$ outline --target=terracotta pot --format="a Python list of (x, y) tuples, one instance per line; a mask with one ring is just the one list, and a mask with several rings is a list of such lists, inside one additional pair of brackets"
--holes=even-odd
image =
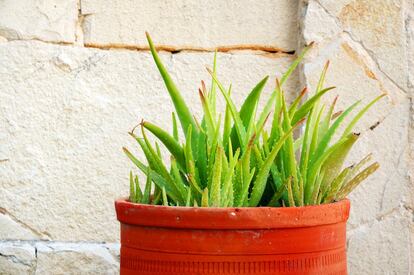
[(120, 199), (115, 202), (117, 217), (121, 224), (121, 274), (166, 274), (170, 275), (205, 274), (347, 274), (346, 253), (346, 222), (349, 216), (350, 203), (347, 199), (336, 203), (317, 206), (278, 208), (265, 207), (251, 208), (214, 208), (170, 207), (136, 204)]

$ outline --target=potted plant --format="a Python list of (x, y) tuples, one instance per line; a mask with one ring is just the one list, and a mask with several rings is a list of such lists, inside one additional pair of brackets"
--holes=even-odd
[[(203, 82), (199, 91), (204, 117), (199, 121), (192, 115), (184, 100), (161, 61), (148, 34), (146, 34), (152, 55), (175, 107), (176, 114), (172, 114), (172, 135), (152, 123), (143, 120), (139, 125), (140, 135), (134, 130), (129, 134), (136, 140), (143, 152), (147, 163), (143, 163), (124, 147), (125, 153), (146, 177), (145, 189), (141, 190), (138, 177), (130, 172), (130, 195), (128, 199), (120, 199), (115, 202), (117, 217), (121, 224), (121, 274), (346, 274), (346, 224), (349, 214), (350, 202), (345, 197), (362, 181), (379, 167), (377, 162), (370, 164), (371, 155), (366, 156), (359, 163), (343, 168), (344, 161), (353, 144), (358, 140), (359, 134), (352, 132), (354, 126), (369, 108), (384, 95), (377, 97), (351, 117), (351, 113), (358, 107), (359, 101), (341, 112), (335, 112), (336, 99), (326, 109), (320, 98), (334, 87), (323, 88), (328, 63), (323, 70), (314, 95), (305, 99), (306, 89), (290, 104), (286, 104), (283, 85), (302, 59), (309, 47), (305, 48), (283, 76), (276, 83), (276, 87), (262, 110), (258, 113), (258, 102), (268, 77), (261, 80), (248, 95), (241, 107), (237, 109), (231, 98), (231, 86), (226, 89), (218, 79), (216, 72), (216, 55), (211, 73), (212, 83), (209, 90)], [(226, 105), (223, 117), (216, 108), (216, 90), (224, 98)], [(172, 154), (169, 168), (162, 160), (160, 143)], [(180, 142), (178, 120), (181, 125), (185, 138)], [(148, 136), (150, 132), (158, 141), (154, 145)], [(295, 131), (301, 124), (303, 129)]]

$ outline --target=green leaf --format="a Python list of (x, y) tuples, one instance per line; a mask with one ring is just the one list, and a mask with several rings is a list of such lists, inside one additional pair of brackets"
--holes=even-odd
[(146, 35), (150, 49), (151, 53), (161, 75), (163, 79), (176, 110), (178, 116), (180, 120), (182, 128), (185, 134), (190, 125), (192, 125), (193, 133), (195, 137), (197, 128), (193, 119), (192, 115), (183, 98), (172, 79), (165, 68), (154, 46), (150, 36), (146, 31)]
[(284, 181), (283, 181), (279, 188), (276, 191), (273, 195), (271, 199), (268, 204), (268, 206), (277, 206), (277, 201), (281, 198), (282, 198), (283, 193), (287, 190), (287, 180), (286, 180)]
[(279, 139), (281, 128), (281, 120), (283, 112), (283, 99), (282, 92), (279, 81), (276, 78), (276, 92), (277, 96), (275, 99), (275, 105), (272, 124), (269, 141), (270, 139), (270, 146), (272, 146), (275, 141)]
[(250, 187), (250, 183), (252, 182), (253, 177), (255, 173), (255, 168), (256, 170), (255, 166), (251, 171), (246, 172), (246, 170), (242, 170), (243, 184), (241, 194), (239, 201), (239, 203), (235, 205), (238, 207), (246, 206), (247, 207), (249, 203), (249, 199), (248, 195)]
[(195, 163), (199, 173), (200, 183), (207, 182), (208, 176), (207, 177), (208, 171), (208, 163), (207, 165), (208, 159), (208, 154), (207, 137), (205, 133), (201, 132), (198, 136), (198, 140), (197, 151), (198, 149), (197, 159), (194, 161), (197, 163)]
[[(129, 133), (138, 143), (143, 151), (149, 166), (150, 167), (155, 170), (159, 169), (158, 168), (156, 163), (152, 155), (146, 145), (144, 141), (140, 138), (136, 136), (132, 133)], [(124, 150), (125, 152), (125, 149)]]
[(276, 90), (274, 90), (269, 98), (266, 103), (265, 106), (260, 114), (259, 118), (256, 124), (256, 128), (262, 128), (267, 118), (270, 114), (271, 113), (271, 109), (276, 100), (278, 94)]
[(142, 200), (143, 194), (141, 190), (138, 178), (138, 176), (135, 176), (135, 202), (141, 202)]
[(357, 101), (357, 102), (353, 104), (349, 107), (336, 119), (332, 125), (328, 130), (319, 143), (316, 150), (315, 151), (312, 155), (310, 161), (311, 164), (315, 162), (323, 153), (326, 149), (331, 139), (342, 122), (345, 118), (360, 102), (361, 101)]
[(169, 173), (163, 162), (152, 147), (146, 135), (143, 124), (141, 128), (144, 140), (147, 147), (157, 168), (156, 171), (165, 178), (168, 183), (171, 187), (171, 188), (177, 196), (179, 199), (181, 203), (183, 203), (185, 199), (185, 195), (184, 195), (180, 192), (176, 182), (174, 181), (172, 177)]
[[(230, 136), (232, 128), (231, 121), (232, 123), (232, 118), (230, 109), (228, 104), (226, 104), (225, 113), (224, 123), (223, 134), (223, 144), (224, 148), (227, 148), (228, 143)], [(228, 95), (230, 98), (231, 92), (231, 86), (229, 89)]]
[(331, 87), (324, 89), (319, 92), (309, 99), (301, 106), (299, 108), (293, 115), (291, 122), (294, 124), (296, 123), (308, 114), (308, 113), (313, 107), (318, 100), (325, 94), (329, 91), (333, 90), (336, 87)]
[(206, 127), (209, 141), (210, 139), (211, 141), (215, 132), (215, 124), (212, 115), (209, 103), (209, 101), (206, 96), (202, 91), (203, 90), (199, 89), (199, 94), (202, 105), (204, 112), (204, 118), (206, 123)]
[(294, 145), (293, 143), (294, 149), (295, 153), (296, 152), (302, 147), (304, 140), (304, 135), (299, 136), (295, 141), (294, 139)]
[(315, 205), (317, 201), (318, 196), (319, 194), (322, 181), (322, 180), (324, 177), (324, 172), (322, 171), (318, 176), (316, 180), (316, 183), (313, 189), (311, 197), (310, 202), (311, 205)]
[[(209, 95), (208, 94), (210, 104), (212, 108), (212, 114), (213, 118), (215, 118), (217, 114), (216, 107), (216, 86), (214, 81), (212, 78), (211, 85), (211, 89)], [(217, 49), (214, 54), (213, 65), (213, 73), (216, 77), (217, 73), (216, 63), (217, 59)]]
[(330, 63), (329, 59), (325, 64), (320, 76), (319, 80), (317, 85), (316, 92), (317, 93), (322, 90), (323, 85), (325, 80), (326, 74)]
[(202, 193), (201, 206), (203, 207), (207, 207), (211, 206), (209, 204), (209, 195), (208, 188), (205, 188)]
[(202, 192), (199, 182), (199, 178), (195, 165), (194, 159), (192, 153), (192, 132), (191, 125), (188, 129), (186, 139), (185, 152), (186, 164), (187, 172), (187, 176), (191, 185), (195, 192), (196, 197), (198, 192), (200, 195)]
[(189, 188), (188, 187), (180, 174), (179, 167), (178, 169), (177, 163), (174, 157), (171, 157), (171, 175), (180, 194), (182, 198), (186, 198), (188, 191)]
[(232, 115), (235, 124), (234, 126), (236, 130), (239, 140), (240, 141), (242, 150), (244, 150), (247, 145), (246, 143), (245, 145), (245, 139), (246, 134), (244, 126), (239, 113), (237, 111), (235, 106), (228, 93), (210, 70), (208, 68), (208, 71), (212, 76), (222, 94), (223, 95)]
[(307, 179), (308, 165), (310, 154), (310, 146), (313, 134), (313, 128), (314, 130), (313, 124), (315, 123), (317, 112), (317, 106), (314, 106), (310, 111), (306, 124), (305, 128), (305, 132), (303, 136), (302, 148), (301, 151), (300, 164), (299, 166), (301, 175), (303, 179)]
[[(267, 76), (261, 80), (252, 90), (247, 97), (241, 107), (240, 110), (239, 114), (244, 127), (247, 128), (251, 125), (252, 125), (254, 121), (258, 103), (262, 91), (269, 77)], [(236, 146), (236, 148), (239, 143), (239, 142), (236, 143), (237, 132), (235, 127), (234, 126), (231, 132), (232, 141)], [(249, 131), (247, 135), (248, 137), (249, 135)]]
[(285, 72), (281, 78), (280, 83), (281, 87), (283, 85), (285, 81), (286, 81), (296, 68), (302, 60), (310, 48), (312, 47), (313, 43), (312, 41), (307, 47), (305, 47), (299, 55), (290, 66), (286, 72)]
[(257, 206), (259, 203), (264, 191), (271, 166), (278, 153), (280, 149), (283, 145), (285, 141), (289, 136), (292, 131), (303, 121), (300, 121), (295, 125), (288, 130), (278, 141), (273, 147), (271, 151), (267, 157), (264, 161), (262, 168), (259, 170), (254, 183), (250, 200), (250, 206)]
[(287, 182), (288, 198), (289, 206), (291, 207), (295, 207), (295, 203), (293, 195), (292, 186), (292, 177), (288, 177)]
[(249, 143), (246, 150), (242, 155), (241, 159), (240, 160), (240, 172), (241, 180), (240, 184), (241, 184), (239, 191), (241, 191), (237, 194), (237, 198), (235, 204), (239, 207), (243, 206), (245, 200), (248, 199), (248, 193), (252, 176), (252, 174), (250, 168), (250, 158), (253, 144)]
[(325, 172), (324, 173), (324, 177), (322, 183), (322, 187), (328, 186), (337, 176), (340, 171), (347, 156), (350, 150), (355, 143), (358, 139), (360, 135), (351, 132), (345, 142), (334, 151), (332, 153), (326, 160), (322, 166), (321, 171)]
[(148, 178), (150, 173), (151, 173), (151, 177), (155, 184), (160, 188), (161, 188), (165, 185), (166, 190), (169, 195), (174, 201), (178, 201), (179, 200), (179, 196), (176, 190), (172, 189), (170, 183), (155, 171), (153, 170), (149, 167), (145, 165), (135, 157), (125, 148), (122, 148), (124, 152), (131, 161), (146, 175), (148, 180)]
[(379, 163), (375, 162), (356, 175), (353, 179), (348, 182), (344, 184), (338, 193), (335, 199), (337, 201), (341, 200), (347, 196), (348, 194), (354, 190), (354, 188), (358, 186), (360, 182), (364, 180), (370, 175), (376, 171), (379, 167)]
[(320, 141), (324, 135), (325, 135), (329, 128), (331, 120), (332, 120), (333, 113), (338, 97), (339, 96), (336, 96), (328, 111), (328, 112), (320, 124), (318, 134), (318, 141)]
[(345, 178), (346, 178), (350, 171), (351, 171), (352, 167), (348, 167), (344, 169), (343, 170), (333, 181), (330, 185), (325, 198), (323, 199), (323, 203), (332, 203), (335, 198), (338, 192), (341, 188)]
[(162, 199), (162, 192), (160, 188), (156, 185), (155, 184), (155, 189), (154, 191), (153, 198), (150, 202), (150, 204), (155, 205), (159, 205)]
[(344, 182), (347, 182), (357, 174), (361, 169), (364, 166), (369, 162), (370, 162), (372, 158), (372, 154), (371, 153), (367, 155), (360, 161), (355, 165), (352, 165), (350, 171), (344, 180)]
[(341, 139), (336, 143), (332, 146), (327, 149), (324, 153), (320, 155), (314, 163), (308, 167), (309, 171), (308, 172), (308, 176), (307, 181), (305, 185), (305, 204), (308, 205), (310, 204), (311, 197), (314, 186), (315, 180), (317, 177), (318, 173), (320, 170), (322, 165), (330, 155), (333, 152), (345, 142), (346, 142), (349, 137), (346, 137)]
[(368, 104), (357, 114), (344, 131), (343, 136), (345, 136), (349, 134), (351, 132), (355, 125), (361, 118), (370, 108), (373, 105), (383, 97), (387, 94), (383, 94), (377, 97)]
[(210, 200), (211, 206), (215, 207), (219, 207), (221, 202), (221, 183), (222, 161), (222, 157), (223, 152), (222, 148), (218, 147), (217, 152), (215, 156), (214, 164), (212, 170), (213, 173), (212, 178), (210, 193)]
[[(289, 67), (287, 71), (283, 74), (278, 85), (279, 86), (281, 87), (290, 76), (297, 67), (313, 44), (313, 42), (303, 49), (301, 53)], [(277, 96), (277, 91), (275, 90), (271, 95), (267, 101), (259, 117), (258, 123), (257, 124), (257, 128), (261, 128), (261, 127), (264, 123), (266, 117), (268, 116)], [(300, 118), (295, 118), (295, 120), (292, 120), (292, 124), (296, 124), (299, 121), (304, 117), (304, 115)]]
[(292, 103), (289, 108), (289, 115), (292, 119), (293, 114), (296, 112), (297, 107), (304, 96), (307, 92), (307, 88), (305, 87), (296, 98)]
[[(322, 106), (319, 111), (314, 124), (313, 126), (311, 144), (310, 142), (309, 151), (310, 156), (313, 156), (319, 143), (318, 141), (319, 135), (320, 122), (322, 115), (324, 111), (325, 105), (322, 105)], [(311, 159), (311, 165), (312, 163), (312, 157)]]
[[(219, 140), (220, 136), (219, 134), (220, 134), (221, 119), (221, 115), (219, 115), (219, 119), (218, 119), (216, 131), (214, 134), (213, 139), (211, 145), (209, 157), (209, 159), (214, 160), (215, 155), (218, 144), (222, 142)], [(210, 169), (213, 166), (209, 166)]]
[[(229, 198), (232, 188), (233, 174), (234, 176), (236, 166), (240, 152), (240, 149), (238, 148), (233, 157), (233, 153), (232, 150), (229, 154), (229, 166), (228, 171), (226, 174), (223, 182), (222, 195), (221, 197), (225, 200), (227, 199), (225, 198)], [(226, 204), (221, 206), (227, 207), (227, 201)]]
[[(162, 191), (163, 205), (166, 206), (168, 206), (168, 201), (166, 191), (164, 186), (162, 189)], [(177, 203), (178, 205), (178, 202)]]
[(264, 87), (269, 77), (267, 76), (266, 76), (254, 87), (245, 100), (240, 109), (240, 117), (243, 122), (243, 124), (246, 128), (248, 126), (251, 119), (254, 118), (259, 100)]
[(142, 122), (142, 126), (147, 129), (157, 137), (166, 147), (175, 158), (181, 167), (184, 168), (186, 167), (185, 160), (184, 151), (180, 144), (178, 143), (174, 137), (170, 136), (167, 132), (163, 130), (159, 127), (149, 122)]
[(143, 204), (148, 204), (150, 202), (151, 198), (151, 182), (152, 184), (151, 174), (150, 170), (148, 170), (147, 175), (146, 185), (145, 186), (144, 193), (142, 201)]
[(186, 202), (185, 206), (188, 207), (192, 206), (191, 205), (191, 190), (192, 189), (188, 188), (187, 199), (186, 197)]
[(178, 143), (179, 139), (178, 132), (178, 128), (175, 114), (176, 113), (172, 112), (172, 116), (173, 130), (173, 136), (174, 138)]
[(134, 199), (136, 199), (135, 190), (135, 185), (134, 183), (132, 171), (130, 171), (130, 193), (129, 200), (134, 203), (138, 202)]
[[(292, 183), (293, 181), (294, 183), (297, 178), (296, 171), (297, 173), (296, 165), (297, 167), (296, 161), (293, 143), (293, 136), (292, 131), (288, 136), (285, 142), (284, 146), (286, 150), (286, 163), (288, 167), (288, 174), (293, 177)], [(291, 125), (290, 117), (288, 112), (284, 95), (283, 91), (282, 93), (282, 100), (283, 122), (283, 127), (284, 131), (288, 131), (290, 129)]]

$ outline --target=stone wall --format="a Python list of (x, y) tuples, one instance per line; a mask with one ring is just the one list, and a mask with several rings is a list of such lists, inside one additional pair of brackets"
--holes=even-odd
[[(351, 196), (353, 206), (348, 231), (349, 268), (351, 274), (409, 274), (414, 262), (413, 188), (411, 176), (414, 171), (414, 135), (412, 98), (414, 91), (414, 5), (413, 0), (318, 0), (169, 1), (119, 0), (105, 2), (96, 0), (2, 0), (0, 6), (0, 160), (0, 217), (0, 274), (76, 274), (117, 273), (119, 250), (119, 226), (114, 213), (113, 200), (128, 193), (128, 173), (132, 166), (122, 153), (122, 146), (136, 147), (126, 133), (143, 118), (156, 122), (169, 129), (172, 106), (146, 45), (144, 32), (149, 31), (162, 52), (161, 56), (188, 102), (197, 102), (190, 108), (200, 114), (196, 90), (201, 79), (209, 79), (204, 66), (211, 66), (214, 49), (218, 49), (219, 76), (226, 84), (232, 82), (235, 100), (239, 103), (253, 85), (265, 75), (280, 76), (304, 45), (314, 40), (316, 44), (286, 87), (291, 98), (305, 85), (312, 88), (324, 63), (330, 59), (330, 70), (327, 76), (328, 85), (336, 85), (341, 107), (359, 98), (367, 100), (385, 92), (388, 97), (373, 109), (360, 125), (362, 137), (354, 152), (357, 157), (372, 151), (382, 168)], [(372, 131), (368, 127), (378, 121), (382, 123)], [(273, 83), (267, 86), (266, 94), (270, 93)]]

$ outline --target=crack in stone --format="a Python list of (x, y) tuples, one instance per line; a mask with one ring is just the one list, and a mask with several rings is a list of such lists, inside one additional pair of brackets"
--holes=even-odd
[[(165, 51), (174, 54), (182, 52), (216, 52), (214, 51), (226, 53), (233, 51), (255, 51), (269, 53), (276, 53), (290, 55), (294, 55), (296, 51), (289, 51), (283, 50), (277, 47), (265, 45), (251, 44), (242, 44), (238, 45), (233, 45), (219, 46), (211, 48), (200, 47), (186, 46), (159, 45), (155, 46), (158, 51)], [(122, 44), (113, 43), (109, 44), (103, 44), (85, 43), (84, 46), (88, 48), (96, 48), (104, 50), (119, 49), (137, 51), (149, 51), (149, 47), (145, 46)]]
[(81, 0), (78, 0), (77, 4), (78, 12), (78, 16), (75, 29), (75, 44), (77, 44), (83, 46), (83, 39), (84, 35), (83, 30), (83, 26), (84, 20), (86, 15), (83, 15), (82, 12)]
[(35, 229), (29, 225), (25, 223), (9, 212), (4, 208), (2, 207), (0, 207), (0, 213), (8, 216), (15, 222), (22, 226), (24, 228), (29, 230), (30, 231), (34, 234), (41, 238), (45, 236), (51, 238), (51, 235), (47, 232), (40, 232)]
[(398, 213), (401, 209), (403, 213), (406, 212), (411, 212), (407, 208), (405, 204), (401, 203), (399, 206), (395, 207), (387, 212), (376, 216), (374, 218), (358, 224), (354, 226), (349, 226), (347, 232), (350, 237), (352, 237), (353, 232), (357, 231), (362, 227), (371, 227), (377, 222), (382, 222), (386, 219), (393, 216), (397, 211)]
[(32, 267), (32, 264), (26, 262), (19, 259), (19, 258), (14, 255), (7, 255), (0, 252), (0, 257), (6, 258), (7, 259), (15, 263), (21, 264), (29, 267)]
[(314, 0), (325, 12), (325, 13), (333, 19), (336, 23), (338, 27), (342, 29), (342, 33), (343, 33), (347, 34), (350, 39), (361, 46), (366, 52), (374, 62), (378, 70), (390, 81), (404, 93), (407, 94), (407, 93), (406, 89), (402, 87), (386, 73), (383, 71), (374, 54), (371, 50), (366, 47), (362, 41), (359, 41), (353, 37), (353, 36), (349, 31), (342, 28), (342, 24), (339, 22), (337, 17), (333, 15), (321, 4), (319, 0)]
[(95, 53), (95, 54), (91, 56), (82, 62), (82, 65), (79, 66), (71, 70), (72, 71), (75, 73), (75, 77), (76, 77), (83, 71), (89, 71), (94, 67), (105, 57), (106, 57), (106, 54), (101, 54)]
[[(231, 54), (235, 52), (242, 51), (248, 52), (250, 51), (256, 54), (272, 58), (282, 56), (295, 56), (296, 52), (295, 50), (289, 51), (272, 46), (253, 44), (242, 44), (240, 45), (229, 45), (210, 48), (187, 46), (158, 45), (156, 47), (157, 51), (161, 51), (171, 53), (172, 55), (186, 52), (207, 53), (218, 52)], [(80, 43), (80, 37), (78, 37), (75, 43), (60, 41), (48, 41), (37, 38), (23, 39), (14, 39), (8, 41), (36, 41), (49, 44), (64, 46), (79, 46), (85, 48), (89, 48), (103, 50), (107, 51), (114, 50), (141, 51), (148, 52), (150, 47), (146, 46), (119, 44), (104, 44)], [(82, 15), (83, 19), (88, 15)]]
[(383, 71), (380, 65), (375, 57), (373, 52), (365, 46), (363, 42), (361, 41), (356, 40), (349, 31), (345, 30), (343, 30), (343, 33), (347, 34), (350, 39), (361, 46), (375, 63), (378, 70), (390, 81), (403, 92), (403, 93), (408, 94), (405, 88), (404, 88), (389, 76), (387, 73)]

